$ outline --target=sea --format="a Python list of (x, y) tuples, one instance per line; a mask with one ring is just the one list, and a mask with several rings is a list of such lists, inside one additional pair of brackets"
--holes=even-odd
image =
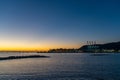
[(0, 57), (14, 56), (27, 55), (32, 55), (36, 54), (38, 55), (42, 55), (51, 56), (48, 58), (32, 58), (22, 59), (4, 60), (0, 60), (0, 80), (120, 80), (120, 54), (118, 53), (105, 53), (108, 55), (104, 55), (100, 56), (101, 55), (96, 56), (92, 55), (94, 53), (0, 53)]

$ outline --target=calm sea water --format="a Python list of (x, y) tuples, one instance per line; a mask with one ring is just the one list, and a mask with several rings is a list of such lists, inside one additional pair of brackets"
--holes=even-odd
[(91, 54), (89, 53), (0, 53), (0, 56), (20, 55), (24, 55), (35, 54), (46, 55), (51, 57), (49, 58), (37, 58), (31, 59), (33, 58), (25, 59), (7, 60), (4, 60), (0, 61), (0, 80), (120, 80), (120, 54), (111, 54), (103, 56), (91, 56)]

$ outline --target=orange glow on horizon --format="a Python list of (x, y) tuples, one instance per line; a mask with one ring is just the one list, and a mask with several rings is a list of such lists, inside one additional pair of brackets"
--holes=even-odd
[(10, 47), (2, 48), (0, 46), (0, 51), (47, 51), (49, 49), (45, 48), (44, 49), (38, 48), (19, 48), (21, 47), (17, 48), (8, 48)]
[(4, 40), (0, 40), (0, 51), (48, 51), (50, 49), (64, 48), (68, 48), (66, 49), (71, 48), (78, 48), (82, 46), (82, 43), (81, 45), (78, 43), (67, 42), (59, 41), (51, 41), (53, 40), (45, 41), (40, 41), (42, 42), (38, 41), (31, 41), (33, 42), (28, 41), (24, 41), (14, 40), (14, 41), (11, 39), (6, 39)]
[(35, 47), (27, 46), (29, 47), (26, 46), (22, 47), (24, 46), (18, 47), (19, 46), (14, 47), (16, 46), (13, 47), (9, 46), (11, 47), (7, 47), (3, 46), (5, 47), (0, 46), (0, 51), (47, 51), (51, 49), (64, 48), (68, 49), (69, 48), (80, 48), (76, 46), (71, 46), (73, 45), (69, 46), (68, 45), (64, 46), (59, 46), (55, 45), (57, 46), (53, 45), (55, 46), (52, 45), (50, 46), (46, 46), (48, 47), (42, 46), (44, 47), (38, 46), (40, 47)]

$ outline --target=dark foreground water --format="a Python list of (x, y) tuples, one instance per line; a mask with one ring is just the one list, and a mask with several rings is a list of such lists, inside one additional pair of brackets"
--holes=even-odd
[[(51, 57), (49, 58), (44, 58), (24, 59), (8, 60), (4, 60), (0, 61), (0, 80), (120, 80), (120, 54), (112, 54), (101, 56), (91, 56), (91, 54), (83, 53), (47, 53), (43, 54), (42, 52), (42, 55), (46, 55)], [(27, 53), (0, 53), (0, 56), (19, 55), (30, 55)], [(34, 53), (29, 53), (32, 54)], [(39, 54), (41, 55), (40, 52)]]

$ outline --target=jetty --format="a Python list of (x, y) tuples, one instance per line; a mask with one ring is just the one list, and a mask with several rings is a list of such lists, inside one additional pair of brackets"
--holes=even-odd
[(27, 55), (25, 56), (12, 56), (4, 57), (0, 57), (0, 60), (6, 60), (19, 59), (32, 58), (49, 58), (49, 56), (39, 55)]

